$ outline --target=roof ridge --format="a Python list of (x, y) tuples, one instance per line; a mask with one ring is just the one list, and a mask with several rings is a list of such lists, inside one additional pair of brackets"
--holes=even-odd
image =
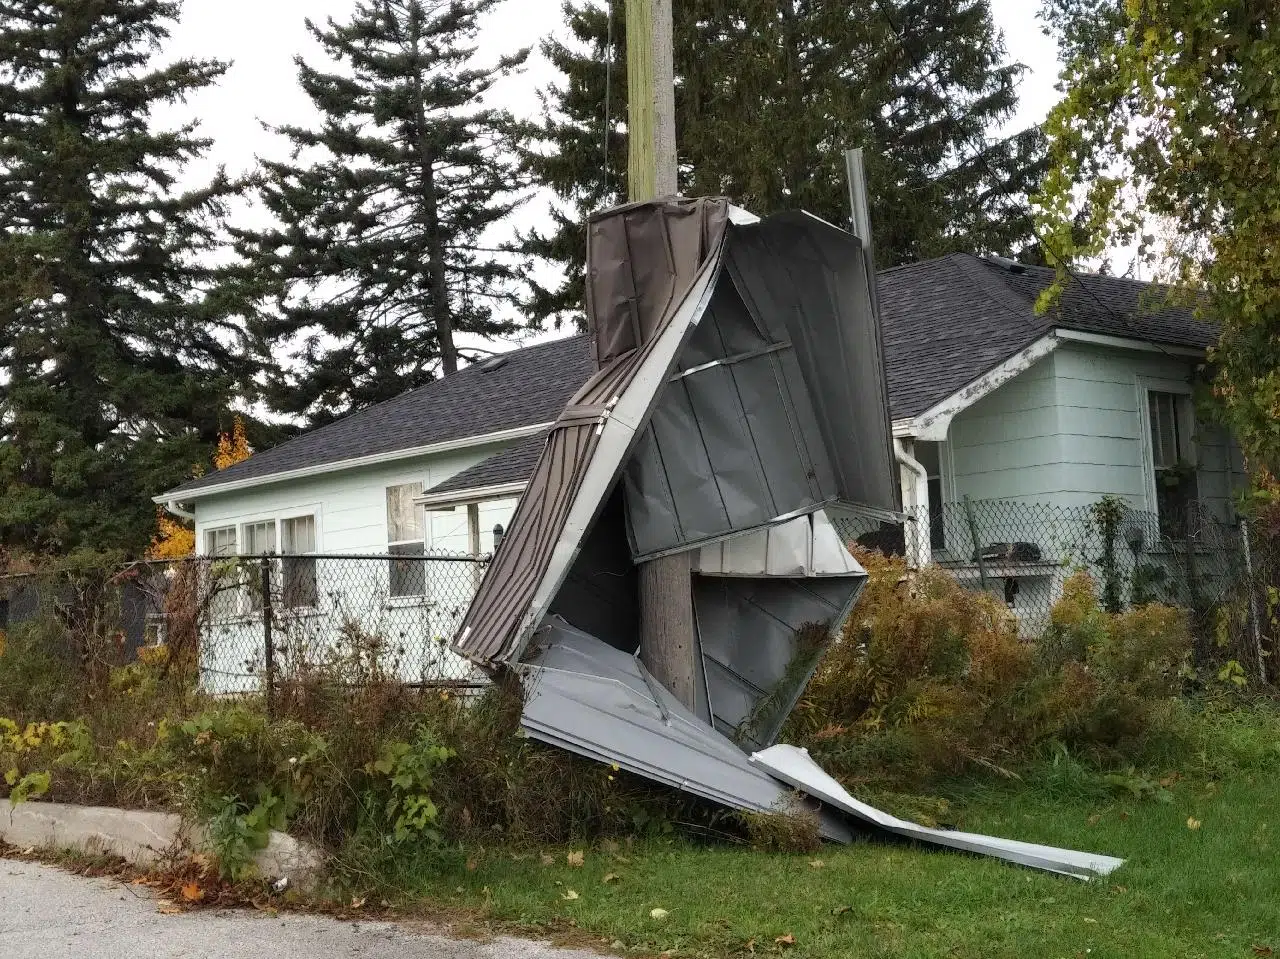
[[(993, 269), (1002, 269), (994, 265), (985, 257), (966, 253), (960, 258), (962, 263), (961, 269), (974, 287), (992, 302), (1027, 326), (1030, 332), (1044, 333), (1045, 323), (1036, 321), (1033, 302), (1029, 304), (1025, 297), (1010, 288), (1001, 278), (992, 274)], [(1031, 316), (1026, 315), (1030, 306)]]

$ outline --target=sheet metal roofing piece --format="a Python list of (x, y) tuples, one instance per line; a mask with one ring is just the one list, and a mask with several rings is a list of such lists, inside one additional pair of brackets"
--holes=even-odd
[[(644, 669), (637, 659), (553, 617), (537, 634), (530, 659), (520, 667), (527, 695), (521, 722), (527, 734), (536, 739), (733, 808), (767, 812), (788, 808), (795, 800), (792, 790), (750, 760), (734, 743), (689, 712)], [(844, 843), (853, 835), (840, 814), (826, 809), (819, 814), (822, 835)]]
[(515, 662), (556, 598), (622, 471), (628, 532), (635, 557), (654, 556), (769, 527), (842, 500), (884, 510), (898, 507), (883, 373), (865, 271), (857, 239), (809, 215), (785, 215), (730, 226), (727, 201), (670, 199), (609, 210), (588, 224), (588, 305), (593, 351), (601, 367), (554, 425), (524, 497), (454, 642), (457, 651), (481, 663)]
[(517, 662), (533, 632), (549, 610), (589, 530), (608, 497), (639, 432), (644, 428), (681, 350), (704, 311), (719, 272), (728, 212), (727, 200), (669, 200), (621, 207), (589, 220), (588, 297), (594, 349), (601, 369), (578, 393), (555, 424), (516, 513), (454, 641), (455, 650), (480, 663)]
[(725, 246), (725, 271), (695, 332), (678, 359), (678, 373), (667, 386), (625, 470), (632, 549), (638, 559), (660, 556), (841, 501), (892, 511), (899, 507), (887, 411), (887, 392), (876, 321), (859, 240), (807, 214), (781, 214), (752, 225), (730, 228)]
[(897, 818), (857, 800), (812, 760), (805, 749), (787, 745), (776, 745), (752, 755), (751, 761), (784, 782), (831, 807), (843, 810), (857, 819), (903, 837), (1004, 860), (1021, 865), (1086, 880), (1107, 875), (1124, 864), (1124, 859), (963, 832), (928, 828)]

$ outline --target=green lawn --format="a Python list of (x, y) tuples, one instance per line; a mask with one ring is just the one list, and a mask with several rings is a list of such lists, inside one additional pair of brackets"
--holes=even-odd
[[(1087, 957), (1094, 959), (1226, 957), (1280, 956), (1280, 870), (1273, 835), (1280, 826), (1280, 773), (1268, 771), (1221, 784), (1174, 785), (1172, 801), (1103, 802), (1051, 799), (1042, 791), (1028, 788), (970, 795), (952, 818), (965, 829), (1119, 855), (1131, 860), (1110, 878), (1087, 883), (962, 855), (878, 842), (826, 848), (814, 856), (764, 854), (739, 846), (712, 846), (648, 840), (616, 850), (586, 849), (584, 866), (570, 867), (565, 848), (515, 855), (500, 849), (479, 850), (415, 871), (414, 887), (425, 900), (477, 910), (494, 921), (530, 927), (576, 927), (630, 952), (722, 956), (787, 952), (796, 957)], [(664, 920), (650, 918), (654, 908), (668, 910)], [(793, 935), (794, 947), (776, 940)]]

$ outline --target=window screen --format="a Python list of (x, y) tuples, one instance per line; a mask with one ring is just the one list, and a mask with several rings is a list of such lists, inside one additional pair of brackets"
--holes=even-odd
[[(213, 622), (222, 621), (238, 616), (241, 603), (240, 576), (226, 561), (210, 563), (206, 571), (207, 581), (206, 589), (209, 597), (209, 613)], [(205, 554), (211, 557), (228, 557), (237, 554), (237, 531), (235, 526), (205, 530)]]
[(270, 554), (276, 552), (276, 524), (274, 520), (245, 524), (243, 528), (244, 538), (244, 554), (253, 556)]
[(212, 556), (222, 556), (235, 555), (237, 548), (237, 541), (236, 530), (234, 526), (205, 530), (206, 554)]
[(425, 486), (420, 482), (387, 487), (387, 512), (388, 544), (424, 540), (423, 521), (423, 508), (414, 503), (414, 499), (422, 495)]
[(1162, 534), (1175, 539), (1185, 538), (1194, 515), (1194, 507), (1199, 498), (1198, 483), (1192, 439), (1194, 416), (1191, 397), (1186, 394), (1151, 390), (1147, 393), (1151, 454), (1159, 527)]
[(1187, 398), (1177, 394), (1167, 392), (1149, 391), (1148, 396), (1153, 465), (1157, 469), (1167, 469), (1187, 460), (1179, 407)]

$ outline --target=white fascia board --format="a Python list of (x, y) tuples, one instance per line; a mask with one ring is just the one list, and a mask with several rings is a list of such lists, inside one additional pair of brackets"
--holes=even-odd
[(1055, 333), (1050, 333), (1007, 359), (915, 418), (913, 435), (919, 440), (937, 442), (945, 441), (951, 421), (961, 412), (1020, 374), (1059, 347), (1063, 340)]
[(498, 484), (482, 487), (473, 487), (436, 494), (427, 493), (412, 499), (414, 504), (430, 508), (478, 503), (522, 495), (527, 486), (524, 480), (502, 484)]
[(1066, 329), (1058, 329), (1054, 331), (1058, 338), (1069, 341), (1112, 348), (1160, 353), (1175, 356), (1203, 359), (1206, 355), (1206, 349), (1191, 347), (1159, 344), (1149, 340), (1092, 333)]
[(918, 429), (916, 418), (903, 418), (892, 421), (892, 436), (896, 439), (914, 437)]
[(170, 503), (189, 503), (201, 498), (292, 480), (423, 456), (449, 452), (511, 440), (521, 439), (548, 430), (554, 422), (545, 422), (491, 433), (474, 435), (417, 447), (406, 448), (273, 473), (201, 488), (176, 495), (171, 493), (161, 494), (152, 498), (153, 502), (163, 505)]

